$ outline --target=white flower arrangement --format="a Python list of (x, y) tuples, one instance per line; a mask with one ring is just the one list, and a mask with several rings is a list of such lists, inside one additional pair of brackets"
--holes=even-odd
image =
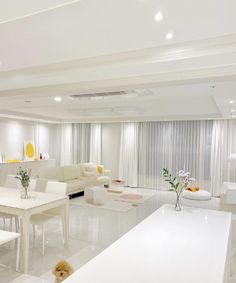
[(167, 168), (163, 168), (163, 175), (165, 179), (165, 181), (169, 183), (171, 185), (171, 189), (170, 190), (175, 192), (177, 197), (175, 209), (176, 207), (176, 210), (181, 210), (180, 204), (179, 203), (180, 197), (184, 189), (187, 189), (191, 182), (195, 181), (195, 179), (194, 178), (190, 178), (190, 172), (186, 172), (183, 170), (178, 171), (175, 178), (175, 175), (174, 178)]

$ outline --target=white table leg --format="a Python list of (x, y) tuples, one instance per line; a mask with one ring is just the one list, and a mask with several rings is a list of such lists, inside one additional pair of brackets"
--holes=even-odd
[(17, 242), (17, 249), (16, 264), (16, 271), (20, 270), (19, 269), (19, 265), (20, 255), (20, 237), (18, 237)]
[(30, 220), (30, 216), (26, 212), (22, 217), (22, 226), (21, 224), (22, 230), (22, 242), (23, 266), (24, 273), (26, 273), (28, 272), (29, 254), (29, 234)]

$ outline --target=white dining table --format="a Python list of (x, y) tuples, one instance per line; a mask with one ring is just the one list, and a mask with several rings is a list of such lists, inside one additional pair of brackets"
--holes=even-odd
[(67, 196), (63, 196), (55, 194), (40, 192), (29, 192), (29, 199), (22, 199), (20, 196), (20, 190), (3, 187), (0, 187), (0, 212), (11, 214), (20, 217), (21, 223), (21, 240), (23, 265), (23, 269), (24, 273), (28, 273), (29, 259), (29, 243), (30, 221), (30, 216), (36, 214), (41, 213), (49, 209), (57, 207), (62, 207), (64, 212), (65, 222), (65, 244), (67, 247), (68, 241), (68, 237), (69, 229), (68, 222), (69, 206), (69, 199)]
[(176, 212), (173, 205), (164, 205), (93, 259), (83, 266), (62, 283), (132, 283), (130, 282), (140, 283), (227, 283), (229, 278), (231, 221), (231, 213), (196, 208), (184, 207), (181, 212)]

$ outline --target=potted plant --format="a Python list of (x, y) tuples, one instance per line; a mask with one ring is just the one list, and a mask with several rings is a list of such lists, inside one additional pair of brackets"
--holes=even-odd
[(194, 178), (190, 178), (190, 173), (183, 170), (181, 170), (178, 172), (176, 177), (171, 174), (167, 168), (163, 168), (163, 176), (165, 179), (165, 181), (169, 183), (171, 187), (171, 189), (170, 190), (175, 192), (176, 194), (176, 199), (175, 210), (177, 211), (181, 211), (181, 205), (180, 200), (182, 192), (188, 187), (191, 182), (195, 180)]
[(16, 176), (16, 178), (20, 180), (21, 182), (21, 184), (24, 190), (22, 196), (21, 194), (21, 198), (27, 199), (29, 198), (28, 194), (28, 190), (30, 182), (31, 169), (23, 169), (20, 167), (18, 172)]

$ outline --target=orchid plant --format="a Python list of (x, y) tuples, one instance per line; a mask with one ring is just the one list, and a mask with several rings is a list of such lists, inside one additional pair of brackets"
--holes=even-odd
[(180, 203), (180, 197), (184, 189), (187, 189), (191, 182), (195, 181), (195, 179), (194, 178), (190, 178), (190, 172), (186, 172), (183, 170), (179, 170), (181, 171), (177, 172), (177, 176), (172, 176), (172, 175), (167, 168), (163, 168), (163, 176), (165, 179), (165, 181), (169, 183), (171, 187), (170, 191), (174, 191), (175, 192), (177, 197), (175, 209), (179, 211), (181, 210)]

